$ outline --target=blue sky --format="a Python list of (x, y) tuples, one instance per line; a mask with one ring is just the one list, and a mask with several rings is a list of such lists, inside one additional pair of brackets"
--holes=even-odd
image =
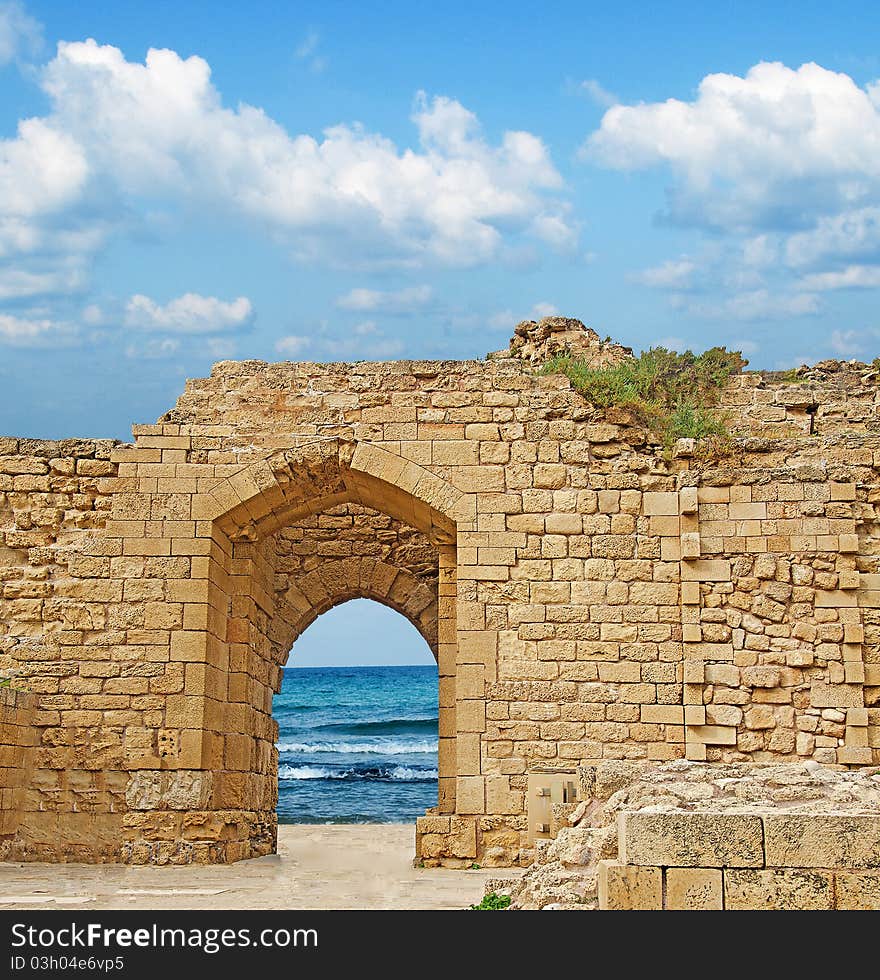
[(222, 358), (338, 360), (409, 357), (475, 357), (505, 347), (516, 320), (558, 311), (632, 346), (739, 346), (756, 367), (778, 368), (830, 356), (870, 359), (880, 353), (877, 295), (880, 280), (880, 6), (875, 3), (800, 3), (535, 4), (512, 2), (408, 4), (165, 2), (125, 3), (0, 0), (0, 435), (128, 437), (131, 422), (150, 422), (172, 405), (186, 378), (204, 375)]
[(0, 2), (0, 431), (31, 436), (127, 436), (130, 423), (152, 421), (172, 404), (186, 377), (203, 375), (221, 357), (348, 359), (380, 357), (472, 357), (505, 346), (515, 321), (558, 309), (633, 347), (741, 345), (755, 366), (772, 368), (827, 356), (872, 358), (877, 352), (876, 294), (880, 281), (880, 104), (877, 4), (791, 4), (552, 4), (540, 11), (526, 3), (443, 4), (421, 10), (404, 3), (64, 3)]
[(415, 628), (400, 614), (373, 600), (356, 599), (337, 606), (317, 618), (296, 642), (286, 665), (289, 668), (310, 667), (347, 666), (354, 664), (385, 665), (415, 664), (424, 666), (436, 664), (428, 645)]

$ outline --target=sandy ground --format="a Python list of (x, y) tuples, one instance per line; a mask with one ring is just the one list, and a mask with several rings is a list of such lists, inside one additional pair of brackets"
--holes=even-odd
[(284, 825), (279, 828), (279, 854), (224, 866), (141, 867), (71, 864), (0, 864), (0, 909), (24, 908), (129, 909), (461, 909), (482, 899), (485, 878), (519, 876), (521, 870), (483, 870), (413, 869), (413, 825), (379, 825)]

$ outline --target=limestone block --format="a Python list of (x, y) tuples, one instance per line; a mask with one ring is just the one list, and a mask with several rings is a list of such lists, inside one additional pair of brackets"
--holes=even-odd
[[(706, 707), (703, 705), (686, 705), (684, 709), (685, 724), (690, 728), (694, 726), (704, 726), (706, 722)], [(689, 733), (689, 740), (692, 740), (692, 738)]]
[(681, 585), (681, 602), (685, 605), (700, 605), (700, 588), (698, 582), (683, 582)]
[(643, 513), (647, 516), (677, 516), (679, 512), (679, 498), (678, 493), (674, 492), (646, 492), (643, 496)]
[(586, 426), (586, 437), (589, 442), (598, 443), (606, 443), (615, 441), (618, 438), (619, 430), (618, 426), (606, 423), (594, 423)]
[(698, 488), (698, 500), (700, 504), (708, 504), (727, 503), (730, 499), (730, 487), (720, 487), (702, 486)]
[(836, 908), (842, 910), (880, 910), (880, 872), (856, 872), (852, 873), (838, 872), (834, 875), (836, 900)]
[(845, 731), (845, 747), (852, 748), (865, 748), (869, 746), (869, 735), (867, 727), (854, 726), (852, 727), (847, 727)]
[(456, 808), (458, 813), (465, 814), (480, 814), (485, 813), (485, 781), (483, 776), (458, 776), (456, 783)]
[(666, 889), (665, 908), (669, 910), (721, 910), (723, 906), (723, 890), (721, 869), (689, 868), (667, 868), (666, 873)]
[(684, 487), (679, 492), (679, 508), (681, 514), (689, 515), (697, 513), (698, 507), (698, 489), (695, 487)]
[(724, 894), (725, 908), (729, 910), (826, 910), (833, 907), (834, 892), (830, 873), (805, 870), (769, 869), (760, 870), (724, 869)]
[(691, 742), (699, 742), (712, 745), (736, 745), (737, 739), (736, 728), (718, 725), (688, 725), (686, 732), (686, 741)]
[(680, 725), (684, 724), (684, 708), (680, 705), (653, 705), (643, 704), (640, 709), (642, 722), (646, 723)]
[(854, 501), (856, 498), (856, 487), (855, 483), (832, 483), (830, 485), (830, 499), (833, 501)]
[(814, 681), (810, 688), (810, 703), (812, 707), (820, 708), (827, 707), (836, 707), (847, 708), (864, 706), (862, 688), (853, 684), (829, 684), (822, 681)]
[(678, 562), (681, 558), (681, 551), (680, 538), (662, 537), (661, 542), (660, 558), (664, 562)]
[(719, 581), (729, 581), (731, 577), (730, 570), (730, 562), (725, 559), (703, 559), (683, 563), (681, 571), (682, 582)]
[(867, 708), (852, 707), (847, 709), (846, 714), (846, 725), (854, 727), (866, 727), (869, 722)]
[(650, 516), (649, 533), (656, 536), (679, 536), (680, 532), (680, 520), (678, 516)]
[(873, 761), (873, 753), (871, 748), (864, 747), (842, 746), (837, 749), (836, 756), (836, 760), (839, 764), (846, 765), (871, 765)]
[(742, 683), (746, 686), (756, 688), (773, 688), (779, 685), (780, 681), (780, 670), (771, 666), (753, 666), (742, 668)]
[(764, 817), (765, 847), (767, 867), (832, 868), (880, 868), (880, 816), (868, 815), (844, 815), (767, 813)]
[(760, 817), (754, 815), (695, 812), (624, 812), (618, 815), (618, 859), (625, 864), (713, 868), (726, 867), (759, 867), (763, 866), (762, 829)]
[(131, 773), (125, 793), (126, 804), (132, 810), (176, 810), (199, 809), (206, 806), (211, 793), (212, 773), (207, 771), (190, 771), (186, 770), (166, 771), (137, 770)]
[[(591, 795), (600, 800), (606, 800), (620, 789), (629, 785), (651, 768), (649, 764), (644, 762), (623, 760), (609, 760), (601, 761), (596, 767), (579, 767), (579, 776), (585, 795)], [(586, 775), (591, 768), (593, 772), (592, 783), (588, 783)]]
[(696, 643), (689, 643), (686, 649), (688, 658), (714, 662), (732, 662), (734, 658), (734, 648), (732, 642), (725, 643), (721, 642), (709, 642), (704, 641)]
[(842, 608), (853, 607), (857, 605), (871, 605), (872, 603), (864, 601), (865, 597), (870, 596), (870, 592), (862, 591), (855, 593), (845, 590), (817, 590), (815, 604), (817, 608)]
[(626, 865), (616, 861), (605, 860), (598, 862), (598, 897), (600, 910), (662, 910), (662, 870), (658, 867), (642, 867)]
[(844, 661), (855, 662), (861, 663), (863, 659), (862, 646), (862, 642), (844, 642), (841, 646), (842, 653)]
[(706, 719), (710, 725), (721, 726), (737, 726), (742, 722), (743, 716), (742, 709), (734, 705), (717, 703), (706, 705)]
[(862, 624), (858, 623), (846, 623), (844, 626), (844, 643), (849, 644), (858, 645), (864, 643), (864, 628)]
[(534, 486), (538, 488), (555, 489), (562, 488), (565, 484), (567, 473), (567, 468), (564, 464), (540, 463), (534, 467)]
[(690, 560), (699, 558), (702, 552), (701, 538), (699, 533), (693, 532), (682, 533), (680, 540), (680, 546), (682, 559)]
[(731, 502), (729, 506), (729, 516), (731, 520), (764, 520), (767, 516), (766, 509), (767, 505), (763, 502)]

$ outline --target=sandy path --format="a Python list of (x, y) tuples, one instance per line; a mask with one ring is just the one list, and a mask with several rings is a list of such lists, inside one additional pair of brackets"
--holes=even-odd
[(520, 875), (521, 871), (481, 870), (416, 869), (411, 866), (413, 851), (413, 825), (285, 825), (279, 828), (279, 854), (226, 866), (140, 867), (70, 864), (0, 864), (0, 909), (23, 908), (129, 909), (460, 909), (481, 899), (485, 879)]

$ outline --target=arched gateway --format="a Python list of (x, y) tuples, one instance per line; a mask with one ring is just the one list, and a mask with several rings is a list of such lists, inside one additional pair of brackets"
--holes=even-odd
[[(454, 814), (456, 775), (456, 543), (458, 530), (473, 531), (476, 500), (420, 465), (389, 449), (332, 438), (312, 438), (207, 483), (190, 499), (196, 535), (185, 543), (171, 536), (170, 553), (208, 559), (188, 582), (181, 629), (171, 634), (170, 657), (185, 661), (183, 690), (167, 701), (162, 756), (178, 765), (141, 769), (128, 789), (123, 855), (135, 861), (152, 860), (163, 846), (177, 846), (188, 860), (194, 847), (200, 847), (208, 860), (229, 860), (271, 852), (275, 847), (277, 787), (277, 726), (271, 717), (272, 695), (280, 689), (281, 671), (295, 638), (324, 610), (353, 597), (374, 598), (402, 612), (427, 639), (437, 655), (440, 676), (439, 811)], [(406, 549), (384, 555), (364, 529), (381, 514), (390, 519), (383, 540), (407, 538), (422, 566), (428, 565), (427, 584), (408, 566)], [(299, 542), (299, 559), (311, 554), (318, 563), (291, 562), (284, 542)], [(184, 782), (190, 806), (175, 811), (170, 802)], [(321, 549), (321, 517), (334, 531)], [(123, 540), (123, 552), (137, 550), (139, 539)], [(356, 554), (358, 541), (366, 543), (365, 554)], [(150, 476), (138, 491), (148, 493)]]
[(379, 600), (407, 616), (436, 653), (440, 679), (439, 806), (417, 823), (417, 853), (427, 864), (515, 863), (530, 853), (526, 792), (530, 773), (548, 764), (569, 769), (600, 759), (814, 760), (843, 767), (880, 763), (880, 536), (876, 386), (827, 369), (793, 383), (757, 374), (735, 376), (724, 398), (745, 433), (720, 460), (685, 443), (666, 451), (625, 416), (587, 405), (563, 376), (544, 376), (532, 368), (560, 344), (599, 366), (627, 355), (570, 320), (552, 318), (524, 327), (512, 351), (486, 361), (329, 364), (221, 362), (209, 378), (190, 382), (175, 408), (155, 425), (134, 427), (135, 442), (0, 438), (0, 670), (14, 679), (0, 691), (0, 859), (154, 862), (231, 861), (273, 851), (276, 831), (277, 757), (271, 707), (282, 667), (298, 635), (322, 612), (355, 596)]

